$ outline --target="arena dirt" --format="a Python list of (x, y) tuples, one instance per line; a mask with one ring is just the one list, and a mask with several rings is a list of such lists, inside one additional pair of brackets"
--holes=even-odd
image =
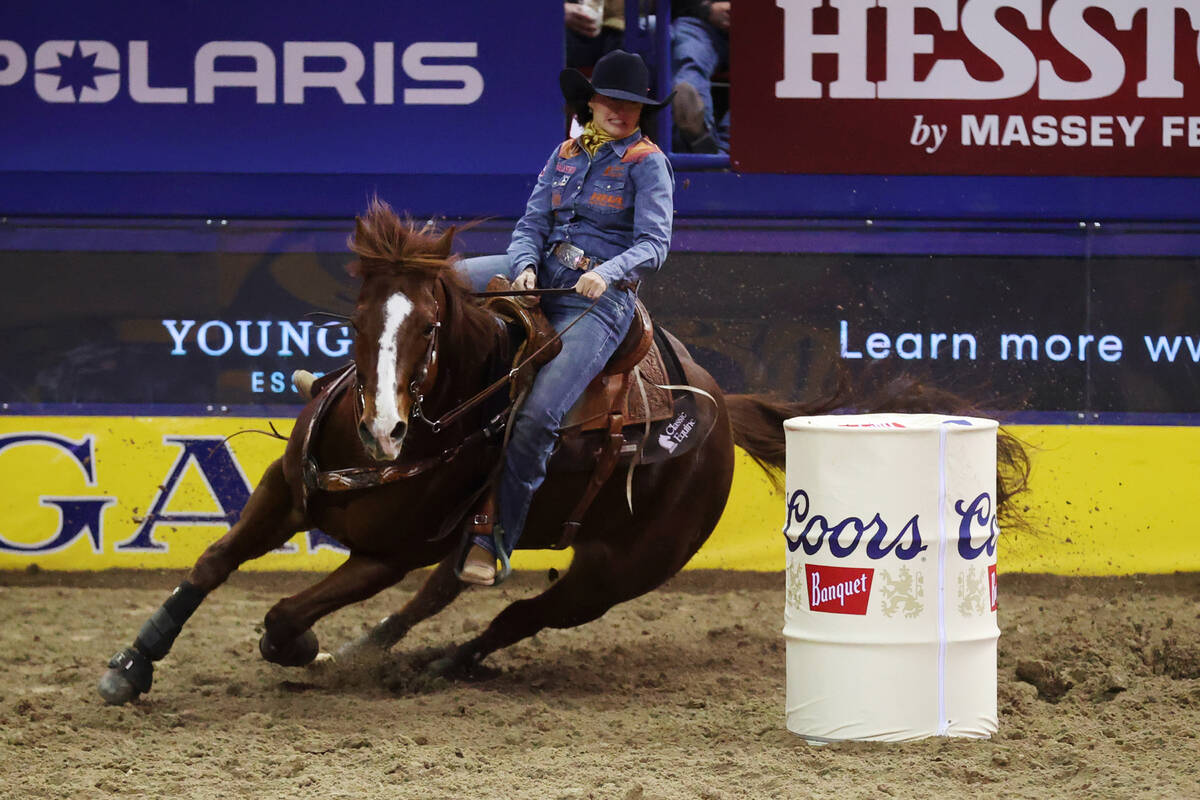
[[(17, 798), (492, 798), (649, 800), (656, 798), (1200, 797), (1200, 575), (1095, 580), (1003, 575), (999, 661), (1000, 733), (989, 741), (931, 739), (905, 744), (848, 743), (816, 748), (785, 731), (783, 713), (782, 574), (686, 573), (661, 590), (626, 604), (581, 629), (546, 632), (489, 659), (498, 675), (470, 685), (418, 678), (408, 669), (413, 651), (467, 638), (506, 603), (537, 590), (549, 577), (525, 574), (498, 590), (475, 590), (412, 634), (385, 662), (368, 667), (285, 670), (263, 662), (256, 651), (260, 620), (273, 601), (306, 585), (314, 576), (241, 574), (208, 599), (157, 671), (153, 691), (131, 707), (106, 707), (94, 687), (110, 654), (124, 647), (181, 576), (154, 572), (86, 575), (0, 573), (0, 732), (0, 796)], [(416, 582), (412, 581), (319, 623), (323, 647), (334, 647), (403, 602)]]

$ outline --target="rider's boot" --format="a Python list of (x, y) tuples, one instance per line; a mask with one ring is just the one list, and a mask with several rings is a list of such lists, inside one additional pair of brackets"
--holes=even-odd
[(458, 575), (463, 582), (476, 585), (489, 586), (494, 585), (496, 572), (495, 555), (486, 548), (474, 542), (476, 537), (493, 538), (496, 521), (496, 495), (494, 486), (489, 488), (479, 502), (474, 514), (469, 518), (467, 534), (472, 543)]
[[(471, 544), (458, 572), (458, 577), (465, 583), (490, 587), (501, 582), (512, 572), (504, 544), (503, 530), (497, 522), (495, 487), (487, 491), (468, 522), (466, 535)], [(493, 551), (478, 544), (477, 537), (483, 537), (492, 543)], [(500, 562), (500, 571), (497, 570), (497, 558)]]
[(489, 586), (494, 584), (496, 575), (495, 556), (485, 548), (473, 543), (467, 555), (460, 573), (460, 578), (463, 582), (476, 585)]

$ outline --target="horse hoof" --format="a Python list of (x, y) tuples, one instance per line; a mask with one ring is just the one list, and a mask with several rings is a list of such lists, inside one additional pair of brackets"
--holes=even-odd
[(427, 674), (433, 677), (451, 677), (456, 669), (456, 662), (454, 658), (448, 656), (434, 660), (427, 665), (425, 670)]
[(479, 659), (468, 657), (464, 657), (458, 654), (452, 654), (447, 656), (436, 659), (428, 664), (425, 669), (426, 675), (452, 680), (461, 680), (471, 682), (477, 682), (489, 680), (501, 674), (500, 670), (483, 665)]
[(368, 636), (364, 636), (345, 643), (334, 652), (333, 658), (339, 665), (350, 665), (371, 664), (381, 661), (387, 651), (377, 644)]
[(98, 689), (99, 693), (105, 702), (110, 705), (122, 705), (130, 702), (138, 697), (141, 693), (119, 669), (109, 668), (99, 680)]
[(149, 691), (153, 681), (153, 664), (144, 654), (135, 647), (129, 647), (114, 655), (107, 664), (109, 668), (99, 681), (98, 690), (105, 702), (112, 705), (118, 705), (130, 702), (141, 694)]
[(269, 637), (269, 633), (264, 633), (260, 640), (260, 652), (265, 660), (287, 667), (301, 667), (312, 663), (319, 653), (319, 642), (314, 632), (310, 629), (299, 636), (281, 646), (274, 644)]

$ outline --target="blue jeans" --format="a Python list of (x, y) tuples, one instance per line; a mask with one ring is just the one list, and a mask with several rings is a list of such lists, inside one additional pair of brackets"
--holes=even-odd
[(457, 266), (458, 273), (466, 278), (473, 290), (477, 292), (484, 291), (489, 280), (495, 275), (503, 275), (506, 279), (510, 279), (510, 258), (505, 254), (469, 258), (460, 260)]
[(672, 66), (675, 82), (686, 82), (694, 87), (704, 104), (704, 119), (706, 127), (721, 150), (727, 151), (729, 140), (729, 113), (724, 114), (719, 123), (715, 123), (711, 84), (712, 75), (723, 65), (729, 65), (729, 41), (728, 34), (701, 20), (693, 17), (681, 17), (672, 21)]
[[(503, 531), (503, 544), (507, 553), (511, 553), (522, 533), (532, 497), (544, 480), (548, 461), (556, 446), (559, 428), (565, 415), (600, 371), (626, 335), (633, 317), (635, 298), (631, 291), (609, 287), (591, 310), (561, 336), (562, 349), (559, 355), (540, 369), (514, 421), (497, 492), (498, 519)], [(594, 302), (578, 294), (542, 297), (542, 309), (555, 331), (563, 331)], [(507, 274), (508, 257), (503, 255), (467, 259), (459, 263), (459, 270), (476, 286), (481, 288), (493, 274)], [(538, 282), (539, 288), (570, 288), (583, 273), (563, 266), (553, 259), (545, 258), (539, 268)], [(493, 552), (493, 542), (478, 536), (474, 542)]]

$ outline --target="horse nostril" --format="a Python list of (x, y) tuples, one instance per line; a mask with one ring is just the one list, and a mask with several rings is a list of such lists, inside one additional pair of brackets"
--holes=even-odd
[(403, 439), (406, 433), (407, 426), (404, 421), (399, 421), (392, 430), (390, 435), (393, 440), (396, 441)]

